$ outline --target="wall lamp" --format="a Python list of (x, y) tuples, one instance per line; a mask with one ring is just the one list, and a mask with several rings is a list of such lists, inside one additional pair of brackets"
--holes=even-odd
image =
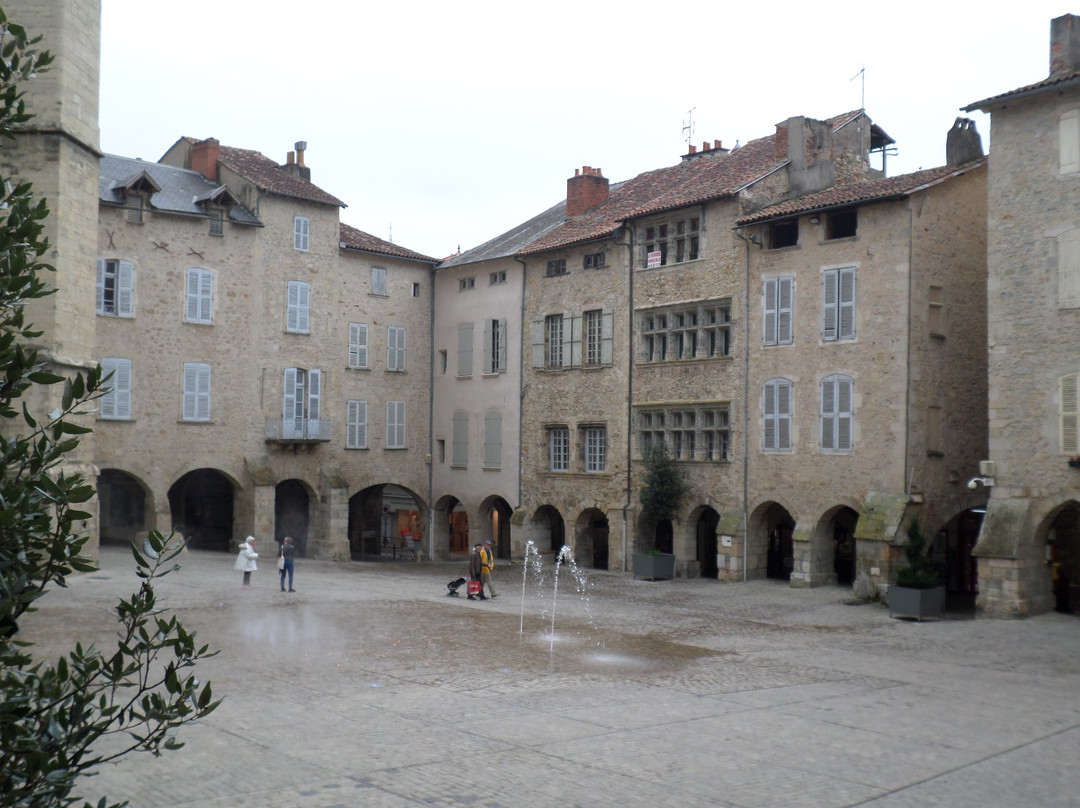
[(977, 476), (970, 479), (967, 483), (967, 487), (972, 490), (976, 490), (980, 485), (987, 487), (992, 487), (995, 485), (995, 481), (994, 477), (986, 476)]

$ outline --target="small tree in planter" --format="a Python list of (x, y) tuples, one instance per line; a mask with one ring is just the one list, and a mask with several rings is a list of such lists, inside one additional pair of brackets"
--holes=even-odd
[(682, 472), (664, 444), (648, 444), (643, 453), (644, 471), (639, 496), (643, 521), (652, 528), (653, 544), (645, 553), (634, 555), (635, 575), (649, 578), (674, 577), (674, 555), (661, 553), (655, 546), (655, 534), (656, 526), (675, 517), (688, 488)]
[(940, 617), (943, 610), (944, 600), (944, 588), (940, 582), (940, 575), (933, 561), (928, 554), (928, 543), (922, 532), (918, 518), (913, 518), (907, 529), (907, 543), (904, 550), (908, 565), (898, 570), (896, 574), (896, 584), (889, 587), (888, 597), (890, 612), (893, 616), (913, 617), (921, 620), (928, 616)]

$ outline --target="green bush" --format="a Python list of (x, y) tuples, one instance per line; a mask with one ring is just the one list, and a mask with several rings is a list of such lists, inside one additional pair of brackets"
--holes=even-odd
[(928, 555), (927, 541), (921, 530), (918, 517), (912, 519), (907, 529), (907, 536), (908, 540), (904, 550), (908, 565), (898, 570), (896, 576), (896, 585), (912, 588), (923, 589), (934, 588), (940, 584), (940, 575), (932, 560)]

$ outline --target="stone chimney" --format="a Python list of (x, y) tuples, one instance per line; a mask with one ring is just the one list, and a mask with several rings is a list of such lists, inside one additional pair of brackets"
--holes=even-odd
[(281, 166), (282, 170), (291, 175), (310, 182), (310, 168), (306, 166), (304, 157), (307, 146), (307, 141), (299, 141), (294, 144), (295, 151), (288, 151), (285, 165)]
[(981, 139), (972, 120), (967, 118), (957, 117), (947, 136), (946, 153), (947, 166), (956, 167), (982, 157), (984, 153), (982, 148)]
[(566, 218), (571, 218), (584, 214), (598, 207), (606, 202), (609, 196), (609, 180), (602, 176), (601, 169), (586, 166), (579, 170), (575, 169), (575, 175), (567, 180)]
[(1068, 13), (1051, 21), (1050, 69), (1050, 76), (1071, 73), (1080, 70), (1080, 17)]
[(190, 155), (190, 168), (201, 173), (209, 180), (217, 182), (218, 178), (218, 161), (220, 154), (220, 142), (214, 138), (209, 138), (192, 145)]

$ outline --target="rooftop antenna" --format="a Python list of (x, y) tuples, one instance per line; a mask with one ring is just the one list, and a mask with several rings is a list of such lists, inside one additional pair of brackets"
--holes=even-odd
[(865, 111), (865, 65), (848, 81), (852, 81), (861, 77), (861, 90), (860, 109)]
[(688, 116), (682, 127), (682, 131), (685, 136), (685, 139), (689, 147), (694, 134), (694, 126), (692, 116), (693, 113), (697, 107), (689, 109)]

